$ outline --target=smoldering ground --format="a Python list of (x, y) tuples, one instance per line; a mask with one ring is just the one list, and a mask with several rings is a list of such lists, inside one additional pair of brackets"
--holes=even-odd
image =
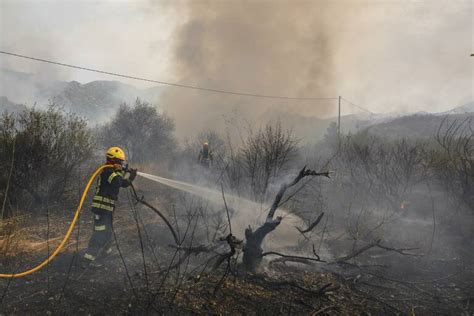
[[(227, 216), (219, 190), (221, 178), (228, 198), (234, 235), (241, 237), (247, 224), (255, 230), (268, 223), (255, 208), (264, 209), (273, 200), (282, 184), (292, 180), (305, 163), (320, 171), (335, 170), (330, 179), (303, 183), (285, 193), (293, 198), (284, 207), (298, 215), (304, 222), (291, 222), (282, 209), (277, 210), (276, 216), (283, 215), (282, 224), (269, 234), (262, 246), (267, 253), (276, 251), (288, 256), (279, 261), (270, 256), (261, 263), (258, 272), (273, 278), (289, 278), (290, 287), (312, 295), (308, 299), (319, 306), (347, 296), (345, 288), (351, 288), (350, 295), (363, 289), (367, 301), (374, 297), (392, 313), (411, 310), (415, 299), (418, 308), (429, 313), (469, 310), (472, 273), (469, 269), (471, 259), (472, 231), (463, 231), (461, 227), (472, 228), (469, 206), (455, 191), (449, 192), (443, 185), (465, 184), (458, 181), (444, 182), (445, 176), (437, 173), (451, 169), (440, 169), (436, 158), (446, 157), (444, 152), (427, 141), (389, 140), (364, 131), (355, 135), (342, 135), (342, 144), (330, 136), (313, 149), (318, 155), (309, 155), (310, 149), (302, 150), (294, 142), (282, 141), (278, 144), (289, 144), (295, 154), (285, 161), (285, 168), (276, 168), (272, 161), (275, 143), (265, 141), (291, 137), (274, 127), (267, 134), (249, 133), (242, 143), (230, 150), (229, 142), (221, 143), (223, 164), (219, 159), (211, 169), (191, 172), (198, 164), (196, 155), (188, 156), (183, 148), (176, 148), (168, 169), (151, 157), (141, 168), (159, 169), (154, 174), (166, 173), (166, 178), (159, 181), (173, 187), (169, 188), (140, 177), (135, 182), (138, 193), (168, 216), (182, 243), (173, 242), (170, 232), (154, 213), (146, 209), (127, 192), (122, 192), (116, 219), (117, 239), (115, 252), (103, 261), (105, 265), (83, 272), (72, 254), (65, 254), (41, 271), (31, 284), (28, 278), (5, 284), (5, 310), (15, 312), (21, 304), (21, 311), (73, 311), (77, 303), (88, 299), (94, 303), (83, 310), (144, 312), (149, 309), (173, 311), (185, 301), (185, 309), (204, 311), (193, 302), (219, 298), (214, 308), (228, 307), (228, 291), (241, 291), (230, 279), (254, 288), (255, 283), (247, 278), (238, 255), (229, 262), (237, 276), (226, 278), (225, 265), (216, 270), (208, 260), (227, 254), (229, 246), (222, 238), (228, 235)], [(250, 173), (254, 157), (271, 176), (270, 181), (252, 182)], [(69, 247), (70, 252), (80, 254), (91, 230), (84, 232), (83, 222), (74, 247)], [(42, 226), (35, 220), (33, 231), (37, 229), (49, 239), (50, 218), (46, 215)], [(253, 192), (261, 192), (263, 196), (257, 204), (243, 199), (234, 203), (231, 195), (251, 197)], [(5, 261), (5, 267), (28, 267), (31, 261), (21, 262), (23, 256), (13, 257), (13, 261)], [(326, 212), (322, 222), (307, 233), (300, 233), (294, 226), (306, 230), (322, 212)], [(274, 286), (289, 285), (279, 279), (263, 286), (274, 294)], [(44, 247), (27, 257), (33, 262), (49, 249)], [(300, 275), (310, 276), (309, 283), (294, 283)], [(249, 147), (256, 155), (248, 155), (250, 166), (243, 159)], [(321, 289), (328, 277), (332, 285), (327, 292)], [(65, 225), (51, 224), (59, 236)], [(174, 181), (180, 177), (197, 178), (186, 183)], [(246, 297), (247, 301), (263, 297), (254, 293)], [(374, 305), (368, 304), (361, 307), (361, 311), (373, 310)], [(198, 141), (190, 153), (197, 154), (201, 145)], [(18, 300), (12, 298), (25, 292), (26, 286), (28, 295)], [(183, 289), (192, 294), (192, 298), (180, 296)], [(235, 177), (228, 177), (228, 171), (241, 172)], [(91, 215), (87, 214), (83, 220), (90, 226)], [(48, 292), (34, 292), (48, 285)], [(259, 190), (260, 184), (266, 184), (267, 191)], [(444, 207), (432, 207), (444, 200)], [(92, 293), (106, 293), (89, 298)], [(106, 303), (107, 295), (112, 295), (112, 300)], [(42, 276), (52, 283), (44, 284)], [(259, 307), (251, 306), (250, 310), (257, 311)], [(143, 146), (149, 150), (152, 142)], [(108, 278), (112, 273), (120, 277)], [(150, 305), (150, 297), (157, 298)], [(472, 131), (466, 124), (465, 132)], [(315, 253), (325, 262), (317, 260)], [(434, 168), (430, 161), (437, 161)], [(463, 166), (455, 163), (450, 167)]]

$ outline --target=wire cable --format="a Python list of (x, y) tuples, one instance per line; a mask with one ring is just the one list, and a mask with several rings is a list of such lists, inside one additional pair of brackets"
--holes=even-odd
[(55, 65), (103, 74), (135, 80), (148, 82), (175, 87), (211, 92), (216, 93), (251, 97), (262, 98), (276, 99), (299, 100), (337, 100), (337, 97), (301, 97), (281, 96), (261, 94), (250, 93), (204, 87), (198, 86), (181, 84), (149, 79), (141, 77), (117, 73), (97, 69), (69, 64), (35, 57), (28, 56), (5, 51), (0, 51), (1, 54), (22, 58)]
[(362, 110), (363, 111), (373, 115), (375, 115), (375, 113), (363, 107), (352, 102), (348, 100), (343, 97), (341, 97), (341, 100), (343, 100), (348, 103)]

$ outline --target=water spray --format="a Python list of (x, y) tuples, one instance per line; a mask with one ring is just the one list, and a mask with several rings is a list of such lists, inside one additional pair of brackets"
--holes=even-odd
[[(268, 209), (267, 206), (255, 202), (229, 193), (225, 193), (226, 201), (229, 207), (234, 210), (232, 217), (232, 224), (236, 229), (236, 235), (243, 233), (246, 227), (254, 221), (264, 220), (266, 217), (265, 210)], [(149, 180), (156, 182), (181, 191), (189, 193), (207, 200), (216, 205), (223, 206), (222, 191), (215, 189), (201, 186), (181, 181), (166, 178), (138, 171), (137, 175)], [(279, 229), (277, 233), (272, 236), (273, 241), (281, 246), (283, 245), (290, 244), (296, 239), (300, 237), (298, 232), (294, 226), (303, 225), (303, 220), (299, 217), (282, 208), (277, 211), (279, 211), (285, 219)]]

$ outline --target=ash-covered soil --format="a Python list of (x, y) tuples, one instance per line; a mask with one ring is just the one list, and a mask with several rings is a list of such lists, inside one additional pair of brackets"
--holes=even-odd
[[(81, 222), (79, 238), (76, 230), (68, 246), (49, 266), (34, 274), (20, 279), (0, 279), (1, 314), (9, 315), (38, 314), (45, 315), (164, 314), (220, 314), (255, 315), (286, 314), (313, 315), (474, 315), (473, 303), (474, 299), (474, 275), (472, 266), (461, 265), (467, 260), (454, 257), (436, 258), (432, 256), (417, 257), (397, 256), (384, 263), (383, 256), (370, 256), (363, 262), (343, 265), (339, 264), (317, 263), (310, 265), (294, 263), (265, 264), (263, 269), (255, 274), (244, 273), (238, 262), (224, 278), (226, 264), (214, 271), (206, 264), (211, 254), (192, 255), (183, 260), (181, 265), (173, 269), (168, 268), (179, 261), (181, 254), (169, 245), (170, 239), (158, 237), (166, 234), (166, 228), (158, 221), (146, 221), (147, 237), (144, 250), (145, 266), (135, 226), (127, 214), (115, 218), (115, 226), (120, 252), (114, 246), (112, 253), (101, 261), (101, 266), (82, 268), (79, 260), (87, 243), (90, 232), (90, 217), (84, 214)], [(21, 233), (10, 241), (12, 249), (1, 260), (1, 272), (21, 271), (44, 259), (49, 251), (43, 240), (47, 228), (43, 223), (35, 221), (22, 227)], [(67, 224), (59, 218), (50, 218), (50, 251), (54, 248)]]

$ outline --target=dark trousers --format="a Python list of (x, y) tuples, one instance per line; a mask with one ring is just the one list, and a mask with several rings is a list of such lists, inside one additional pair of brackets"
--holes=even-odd
[(92, 235), (89, 241), (88, 247), (84, 256), (86, 260), (87, 259), (92, 261), (96, 259), (104, 250), (104, 249), (110, 240), (112, 235), (113, 214), (112, 212), (102, 213), (100, 214), (94, 213), (94, 230)]
[(208, 159), (202, 159), (200, 162), (201, 166), (207, 169), (210, 168), (210, 160)]

